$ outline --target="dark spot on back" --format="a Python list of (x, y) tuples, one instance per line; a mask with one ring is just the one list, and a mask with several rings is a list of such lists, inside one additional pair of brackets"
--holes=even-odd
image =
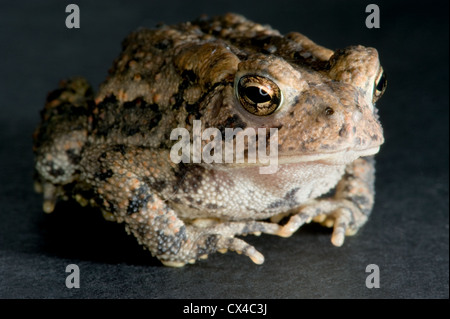
[(122, 133), (127, 136), (132, 136), (140, 132), (139, 128), (133, 125), (127, 125), (125, 124), (122, 128)]
[(126, 149), (127, 149), (125, 145), (121, 144), (116, 144), (118, 145), (113, 146), (112, 151), (115, 152), (120, 152), (122, 156), (126, 154)]
[(113, 176), (113, 171), (111, 169), (107, 169), (109, 170), (98, 172), (97, 171), (94, 175), (94, 178), (98, 178), (100, 181), (104, 181), (109, 178)]
[(173, 98), (175, 99), (175, 103), (172, 105), (172, 109), (174, 110), (178, 110), (184, 103), (185, 102), (184, 97), (184, 91), (190, 86), (190, 82), (187, 78), (183, 79), (181, 83), (179, 84), (177, 93), (174, 94)]
[(61, 168), (55, 168), (54, 164), (55, 163), (51, 162), (49, 173), (51, 175), (54, 177), (58, 177), (63, 175), (65, 174), (65, 170)]
[(78, 164), (81, 160), (81, 155), (77, 153), (75, 149), (70, 149), (66, 151), (66, 153), (69, 159), (72, 164)]
[(186, 104), (185, 106), (186, 112), (187, 110), (188, 115), (186, 118), (186, 124), (191, 124), (190, 118), (196, 119), (200, 119), (201, 117), (201, 112), (200, 114), (198, 103), (194, 103), (196, 104)]
[(152, 45), (157, 49), (162, 50), (166, 50), (172, 44), (172, 40), (166, 38), (161, 41), (154, 44)]
[(217, 128), (219, 129), (222, 134), (222, 136), (225, 136), (225, 128), (240, 128), (245, 129), (247, 126), (247, 124), (236, 114), (231, 117), (228, 117), (223, 124), (218, 126)]
[(197, 78), (197, 75), (191, 70), (184, 70), (182, 73), (182, 75), (183, 79), (187, 79), (188, 81), (192, 83), (196, 82)]
[(142, 99), (143, 98), (137, 98), (131, 101), (125, 102), (123, 104), (123, 108), (126, 109), (132, 109), (138, 107), (139, 107), (144, 103)]

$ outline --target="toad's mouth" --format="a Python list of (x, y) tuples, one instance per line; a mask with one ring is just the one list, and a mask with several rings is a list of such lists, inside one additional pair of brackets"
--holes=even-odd
[[(316, 154), (313, 153), (309, 154), (279, 154), (276, 156), (269, 157), (263, 162), (258, 160), (254, 163), (248, 162), (246, 158), (244, 163), (225, 163), (222, 165), (213, 164), (214, 169), (245, 168), (261, 168), (269, 166), (280, 166), (278, 165), (286, 166), (298, 164), (318, 163), (326, 165), (346, 165), (361, 157), (371, 156), (379, 152), (380, 146), (376, 146), (362, 150), (349, 149), (331, 152)], [(206, 164), (206, 166), (210, 166), (212, 164)], [(276, 169), (271, 171), (275, 173)]]
[(344, 165), (349, 163), (355, 160), (360, 157), (370, 156), (375, 154), (379, 152), (380, 146), (374, 147), (362, 150), (353, 150), (351, 149), (325, 153), (315, 154), (287, 155), (280, 155), (278, 158), (278, 164), (284, 164), (312, 162), (320, 162), (324, 164), (337, 165)]

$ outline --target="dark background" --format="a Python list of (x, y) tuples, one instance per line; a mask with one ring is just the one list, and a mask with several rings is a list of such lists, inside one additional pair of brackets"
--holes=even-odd
[[(22, 0), (0, 5), (0, 298), (448, 298), (448, 240), (449, 186), (448, 173), (449, 96), (448, 91), (448, 21), (448, 1), (363, 1), (263, 1), (135, 1), (90, 1), (72, 0), (81, 8), (81, 28), (68, 30), (65, 26), (65, 1), (27, 1)], [(38, 122), (47, 92), (55, 88), (60, 79), (82, 74), (97, 88), (120, 49), (121, 40), (131, 31), (141, 26), (152, 27), (159, 22), (170, 24), (190, 20), (204, 13), (214, 15), (229, 11), (240, 13), (257, 22), (271, 25), (282, 32), (299, 31), (320, 44), (333, 49), (358, 44), (377, 47), (389, 82), (387, 92), (378, 104), (386, 140), (377, 159), (376, 203), (371, 219), (357, 236), (347, 239), (343, 247), (335, 249), (330, 242), (330, 231), (315, 225), (304, 227), (288, 239), (265, 235), (245, 238), (266, 256), (266, 262), (259, 267), (247, 258), (233, 253), (211, 255), (208, 260), (180, 269), (164, 268), (137, 244), (134, 238), (126, 235), (122, 225), (105, 222), (98, 211), (62, 202), (51, 216), (41, 211), (41, 196), (34, 193), (32, 186), (32, 133)], [(381, 12), (381, 29), (365, 28), (365, 6), (374, 2), (379, 5)], [(65, 288), (66, 265), (76, 263), (81, 270), (81, 289)], [(365, 285), (367, 264), (376, 264), (380, 267), (381, 289), (368, 289)]]

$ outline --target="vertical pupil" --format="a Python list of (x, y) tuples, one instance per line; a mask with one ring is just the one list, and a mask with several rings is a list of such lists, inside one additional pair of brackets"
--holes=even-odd
[(268, 92), (263, 89), (259, 87), (254, 86), (250, 86), (246, 88), (245, 89), (245, 95), (248, 99), (257, 104), (259, 103), (263, 103), (267, 102), (271, 100), (271, 98)]

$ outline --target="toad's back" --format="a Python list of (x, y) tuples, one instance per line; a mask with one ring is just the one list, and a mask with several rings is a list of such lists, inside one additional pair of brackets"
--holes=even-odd
[[(132, 33), (123, 41), (123, 51), (114, 63), (107, 80), (103, 83), (96, 97), (98, 120), (94, 124), (94, 134), (111, 137), (121, 143), (125, 137), (129, 143), (144, 144), (153, 147), (167, 146), (171, 129), (178, 127), (191, 128), (193, 119), (200, 119), (210, 104), (203, 102), (227, 85), (232, 86), (239, 63), (261, 53), (281, 58), (307, 70), (322, 70), (333, 52), (316, 44), (300, 33), (291, 33), (285, 36), (268, 26), (263, 26), (238, 15), (230, 14), (211, 19), (205, 18), (173, 26), (163, 26), (156, 30), (142, 29)], [(232, 126), (236, 123), (236, 114), (226, 118), (221, 118), (222, 122)], [(153, 137), (140, 139), (136, 136)]]

